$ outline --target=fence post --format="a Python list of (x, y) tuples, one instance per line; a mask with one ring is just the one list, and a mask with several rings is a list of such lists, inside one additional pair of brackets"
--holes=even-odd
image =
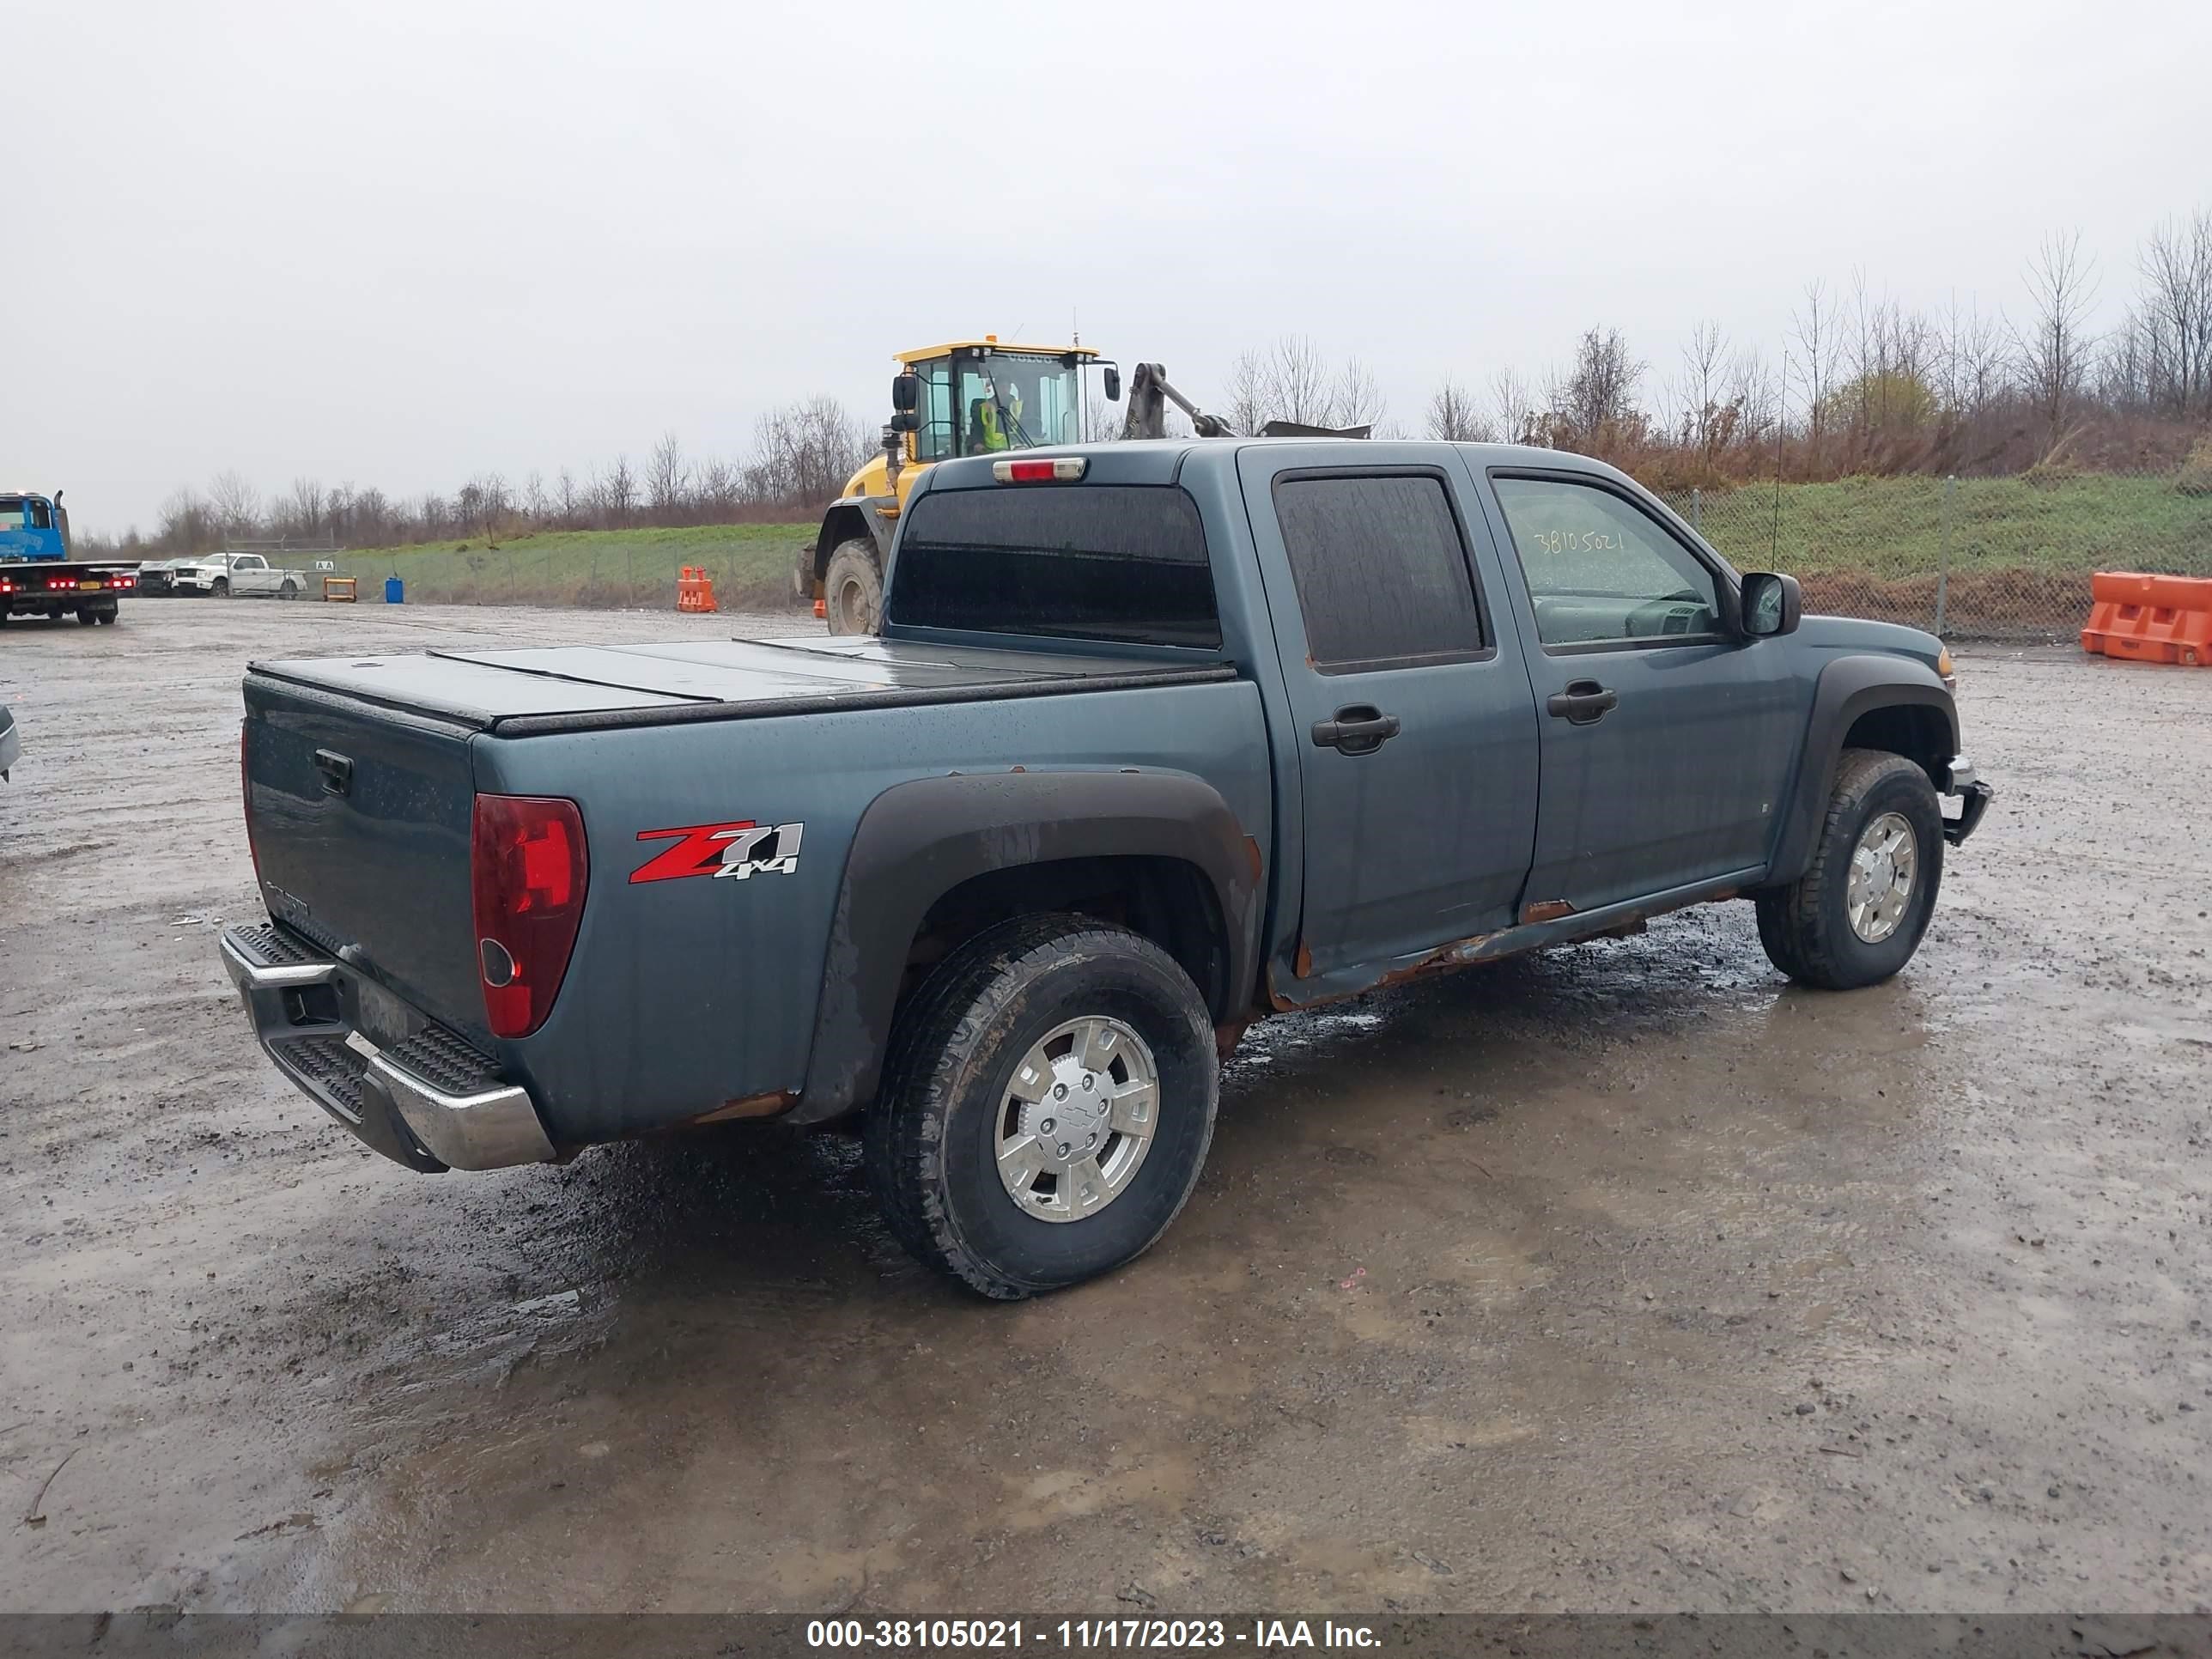
[(1953, 518), (1953, 507), (1956, 482), (1955, 474), (1945, 478), (1942, 501), (1939, 539), (1939, 567), (1934, 631), (1939, 638), (1943, 636), (1946, 624), (1948, 571)]
[(1702, 533), (1702, 516), (1701, 488), (1693, 486), (1692, 492), (1692, 521), (1693, 527)]

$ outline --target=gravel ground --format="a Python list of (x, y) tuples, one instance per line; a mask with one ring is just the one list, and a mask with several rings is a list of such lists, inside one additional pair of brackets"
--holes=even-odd
[(134, 601), (116, 629), (13, 623), (0, 636), (0, 696), (21, 719), (26, 749), (0, 816), (0, 1607), (1164, 1613), (1238, 1609), (2203, 1609), (2211, 1601), (2212, 978), (2212, 675), (2034, 653), (1962, 657), (1966, 744), (2002, 793), (1978, 838), (1954, 859), (1933, 931), (1899, 981), (1848, 996), (1793, 991), (1767, 968), (1742, 903), (1662, 918), (1646, 935), (1429, 981), (1253, 1030), (1230, 1070), (1209, 1172), (1169, 1239), (1127, 1273), (1016, 1308), (977, 1305), (909, 1266), (874, 1221), (850, 1143), (750, 1127), (592, 1152), (568, 1166), (419, 1178), (356, 1146), (259, 1058), (214, 953), (216, 929), (254, 908), (235, 781), (236, 676), (250, 655), (807, 629), (794, 618)]

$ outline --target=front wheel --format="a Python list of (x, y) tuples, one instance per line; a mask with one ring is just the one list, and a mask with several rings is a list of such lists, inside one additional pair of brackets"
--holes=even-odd
[(1073, 1285), (1128, 1262), (1158, 1240), (1190, 1196), (1211, 1140), (1218, 1095), (1218, 1062), (1206, 1004), (1184, 970), (1158, 945), (1130, 932), (1069, 914), (1020, 918), (981, 933), (940, 963), (902, 1014), (866, 1133), (868, 1175), (893, 1232), (915, 1256), (989, 1298), (1014, 1299)]
[(229, 596), (230, 586), (226, 578), (218, 577), (214, 580), (209, 591), (212, 596), (220, 599), (226, 599)]
[(864, 635), (876, 632), (879, 624), (884, 583), (877, 561), (877, 552), (873, 542), (856, 538), (839, 544), (831, 554), (823, 579), (826, 621), (832, 635)]
[(1940, 885), (1944, 842), (1940, 804), (1932, 783), (1919, 766), (1900, 756), (1877, 750), (1846, 750), (1843, 753), (1812, 862), (1796, 882), (1756, 896), (1759, 934), (1771, 963), (1793, 980), (1824, 989), (1855, 989), (1890, 978), (1911, 960), (1930, 920)]

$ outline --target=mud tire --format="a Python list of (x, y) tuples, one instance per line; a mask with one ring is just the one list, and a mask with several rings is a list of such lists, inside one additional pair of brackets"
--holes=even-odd
[[(1167, 952), (1137, 934), (1074, 915), (1046, 915), (1016, 919), (985, 931), (951, 954), (914, 994), (894, 1031), (881, 1089), (864, 1130), (867, 1174), (893, 1235), (917, 1258), (986, 1297), (1011, 1301), (1074, 1285), (1126, 1264), (1148, 1249), (1175, 1219), (1193, 1191), (1211, 1141), (1218, 1095), (1219, 1066), (1207, 1007), (1196, 986)], [(999, 1116), (1016, 1067), (1032, 1044), (1060, 1023), (1087, 1012), (1107, 1012), (1134, 1027), (1152, 1052), (1159, 1079), (1159, 1122), (1152, 1148), (1126, 1189), (1096, 1215), (1059, 1224), (1023, 1213), (1001, 1182), (995, 1161)]]
[(880, 629), (884, 582), (873, 542), (855, 538), (839, 544), (831, 554), (823, 577), (824, 611), (829, 630), (833, 635), (874, 634)]
[[(1861, 988), (1890, 978), (1911, 960), (1929, 921), (1940, 887), (1944, 842), (1940, 804), (1932, 783), (1919, 765), (1886, 750), (1844, 750), (1811, 861), (1796, 882), (1759, 893), (1755, 899), (1759, 939), (1772, 964), (1795, 981), (1814, 988), (1838, 990)], [(1884, 812), (1898, 812), (1911, 827), (1919, 870), (1906, 913), (1890, 936), (1875, 944), (1861, 939), (1850, 926), (1845, 902), (1853, 852), (1866, 825)]]

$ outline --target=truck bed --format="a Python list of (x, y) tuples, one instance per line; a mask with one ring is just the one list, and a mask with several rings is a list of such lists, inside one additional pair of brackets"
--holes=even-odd
[(289, 684), (332, 693), (504, 737), (884, 707), (901, 707), (1217, 681), (1236, 678), (1230, 665), (1170, 665), (1125, 657), (890, 641), (871, 638), (699, 641), (658, 645), (557, 647), (255, 662), (253, 672)]

